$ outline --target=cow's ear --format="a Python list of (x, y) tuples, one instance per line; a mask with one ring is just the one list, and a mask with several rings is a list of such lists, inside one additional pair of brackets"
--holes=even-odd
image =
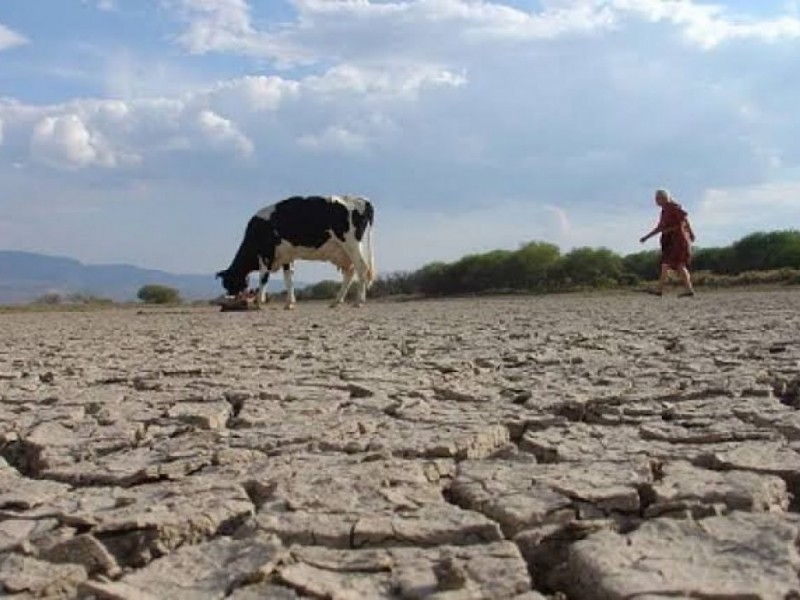
[(224, 276), (225, 272), (224, 270), (220, 270), (222, 271), (218, 271), (215, 275), (215, 278), (221, 278)]

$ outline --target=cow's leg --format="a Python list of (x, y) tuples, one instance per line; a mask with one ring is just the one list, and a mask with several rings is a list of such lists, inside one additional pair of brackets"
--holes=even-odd
[(270, 272), (271, 258), (268, 257), (266, 261), (263, 257), (259, 257), (259, 285), (256, 300), (257, 305), (260, 306), (269, 302), (269, 296), (267, 292), (267, 285), (269, 278)]
[(358, 276), (358, 292), (355, 304), (357, 306), (363, 305), (366, 301), (366, 291), (369, 280), (370, 269), (368, 264), (363, 255), (360, 243), (353, 238), (348, 237), (343, 244), (344, 249), (353, 264), (353, 268)]
[(285, 309), (291, 309), (295, 308), (296, 302), (295, 292), (294, 290), (292, 272), (292, 265), (289, 263), (283, 265), (283, 273), (286, 297), (286, 302)]
[(354, 275), (354, 270), (351, 265), (349, 268), (342, 270), (342, 283), (335, 299), (330, 306), (333, 308), (337, 307), (342, 304), (351, 285)]
[(270, 273), (267, 271), (265, 272), (259, 272), (259, 284), (258, 289), (256, 295), (256, 305), (260, 307), (262, 304), (266, 304), (269, 302), (270, 298), (267, 292), (267, 285), (269, 278)]

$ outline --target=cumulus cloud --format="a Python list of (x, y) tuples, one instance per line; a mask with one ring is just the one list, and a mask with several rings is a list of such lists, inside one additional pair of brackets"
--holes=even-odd
[(0, 24), (0, 51), (22, 45), (28, 43), (28, 39), (24, 36), (12, 30), (1, 23)]
[(430, 31), (448, 29), (461, 40), (537, 39), (550, 39), (562, 35), (589, 32), (607, 27), (613, 22), (610, 7), (587, 2), (568, 2), (546, 7), (541, 11), (525, 11), (497, 2), (458, 0), (416, 0), (392, 2), (305, 0), (295, 0), (300, 22), (306, 26), (324, 20), (332, 30), (333, 24), (339, 29), (348, 24), (354, 28), (392, 23), (404, 29), (411, 27), (427, 27)]
[(34, 158), (48, 165), (68, 169), (72, 169), (90, 166), (112, 167), (117, 164), (118, 159), (100, 134), (90, 130), (80, 117), (74, 114), (68, 114), (54, 117), (45, 117), (35, 125), (31, 140), (31, 152)]
[[(382, 113), (391, 104), (415, 103), (423, 92), (439, 88), (456, 88), (466, 83), (463, 76), (432, 65), (411, 65), (387, 73), (377, 68), (352, 65), (336, 65), (326, 72), (298, 79), (255, 75), (219, 82), (172, 97), (134, 98), (124, 100), (79, 99), (63, 104), (46, 106), (0, 103), (0, 117), (15, 125), (15, 136), (31, 135), (27, 147), (37, 161), (55, 168), (127, 167), (164, 153), (218, 152), (240, 158), (252, 157), (260, 140), (274, 140), (273, 130), (282, 130), (285, 143), (296, 143), (299, 148), (321, 152), (363, 152), (369, 147), (371, 136), (393, 131), (391, 118)], [(277, 115), (275, 119), (261, 117), (264, 113)], [(278, 113), (287, 117), (278, 121)]]
[(692, 1), (678, 0), (611, 0), (612, 7), (621, 12), (641, 17), (652, 22), (668, 22), (680, 27), (687, 40), (704, 48), (712, 48), (729, 41), (740, 39), (751, 39), (770, 42), (781, 40), (800, 38), (800, 19), (789, 11), (777, 17), (762, 19), (745, 15), (738, 15), (721, 4), (700, 4)]
[(197, 121), (200, 130), (207, 141), (216, 147), (226, 149), (230, 148), (242, 156), (248, 156), (252, 154), (254, 150), (253, 144), (247, 137), (243, 135), (231, 121), (220, 116), (209, 110), (203, 110), (198, 114)]
[(177, 40), (192, 53), (229, 52), (269, 59), (281, 66), (318, 63), (333, 59), (350, 62), (363, 58), (368, 51), (373, 60), (389, 60), (398, 54), (419, 59), (456, 59), (463, 46), (499, 42), (519, 43), (552, 40), (568, 36), (586, 36), (610, 30), (632, 20), (653, 23), (666, 23), (676, 27), (689, 42), (708, 49), (733, 40), (777, 41), (800, 38), (800, 17), (789, 9), (777, 17), (763, 18), (739, 14), (721, 4), (700, 3), (693, 0), (544, 0), (539, 10), (525, 10), (498, 2), (467, 0), (407, 0), (385, 1), (353, 0), (293, 0), (297, 15), (295, 21), (261, 30), (253, 24), (251, 5), (244, 0), (164, 0), (177, 11), (187, 27)]
[(245, 0), (179, 0), (171, 4), (177, 6), (183, 16), (188, 22), (188, 29), (178, 40), (193, 53), (202, 53), (211, 50), (229, 51), (242, 47), (255, 33), (250, 23), (250, 8)]
[(608, 27), (613, 23), (611, 7), (579, 3), (537, 12), (527, 12), (499, 3), (464, 0), (407, 0), (392, 2), (371, 2), (367, 0), (295, 0), (296, 21), (260, 30), (253, 23), (250, 4), (244, 0), (164, 0), (179, 16), (187, 27), (176, 40), (191, 53), (227, 52), (270, 59), (282, 67), (323, 62), (332, 59), (350, 61), (362, 58), (368, 48), (373, 58), (389, 59), (399, 51), (406, 55), (413, 54), (418, 57), (447, 55), (460, 43), (503, 40), (550, 39), (567, 34), (581, 34)]
[(333, 67), (320, 76), (312, 76), (306, 79), (303, 86), (316, 95), (329, 95), (352, 94), (369, 99), (386, 100), (396, 98), (416, 99), (419, 93), (426, 88), (443, 87), (459, 87), (467, 82), (466, 76), (436, 65), (426, 64), (395, 65), (393, 69), (383, 69), (375, 65), (358, 65), (345, 63)]
[(309, 60), (308, 55), (280, 32), (256, 30), (251, 21), (251, 9), (247, 0), (162, 0), (165, 5), (175, 10), (186, 26), (185, 31), (176, 38), (177, 42), (193, 54), (203, 54), (211, 52), (227, 52), (275, 59), (280, 63), (301, 63)]
[(283, 103), (297, 96), (300, 91), (301, 85), (298, 81), (289, 80), (274, 76), (246, 76), (217, 84), (206, 94), (210, 102), (217, 103), (229, 107), (232, 111), (241, 108), (251, 111), (277, 111)]
[(332, 126), (317, 134), (308, 134), (302, 135), (298, 140), (298, 144), (302, 147), (314, 151), (343, 151), (349, 153), (360, 153), (366, 151), (368, 143), (366, 139), (363, 135), (349, 130), (345, 127), (337, 126)]

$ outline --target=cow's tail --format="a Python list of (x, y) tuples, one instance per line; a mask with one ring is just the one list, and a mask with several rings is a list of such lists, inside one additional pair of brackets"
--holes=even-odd
[(367, 202), (365, 208), (365, 215), (367, 223), (366, 235), (367, 257), (368, 262), (367, 285), (369, 286), (374, 282), (377, 277), (374, 255), (373, 237), (374, 221), (374, 210), (371, 203)]

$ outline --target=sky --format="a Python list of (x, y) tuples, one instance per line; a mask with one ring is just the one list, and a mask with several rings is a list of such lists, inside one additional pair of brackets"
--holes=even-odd
[[(533, 240), (555, 243), (565, 252), (581, 246), (606, 247), (623, 254), (657, 247), (637, 242), (658, 220), (652, 192), (666, 187), (689, 212), (700, 246), (726, 245), (751, 232), (800, 227), (800, 0), (283, 0), (0, 0), (0, 248), (69, 256), (88, 263), (124, 263), (181, 273), (212, 273), (229, 265), (249, 218), (262, 207), (293, 195), (359, 194), (368, 197), (376, 207), (375, 252), (379, 272), (415, 270), (428, 263), (499, 248), (511, 249)], [(297, 278), (310, 281), (337, 276), (332, 265), (298, 263)]]

